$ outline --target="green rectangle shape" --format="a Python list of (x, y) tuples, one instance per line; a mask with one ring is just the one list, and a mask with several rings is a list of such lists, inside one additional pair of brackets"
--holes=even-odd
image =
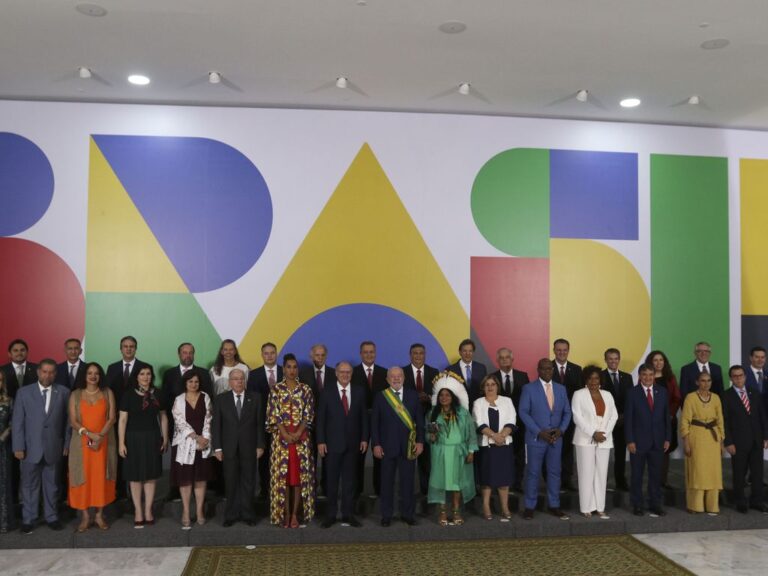
[(653, 348), (664, 350), (677, 375), (681, 366), (694, 360), (694, 345), (700, 341), (710, 342), (713, 351), (712, 361), (727, 367), (729, 363), (729, 249), (728, 168), (726, 158), (661, 155), (651, 155), (651, 327)]

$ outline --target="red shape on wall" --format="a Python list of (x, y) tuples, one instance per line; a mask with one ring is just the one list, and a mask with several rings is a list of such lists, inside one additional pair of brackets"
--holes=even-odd
[(498, 348), (509, 347), (515, 356), (514, 368), (528, 372), (531, 379), (537, 378), (536, 364), (540, 358), (549, 357), (549, 260), (544, 258), (471, 257), (471, 268), (470, 322), (489, 356), (494, 359)]
[(16, 238), (0, 238), (0, 269), (3, 273), (0, 289), (0, 347), (5, 351), (9, 342), (19, 337), (28, 343), (30, 360), (35, 362), (47, 357), (62, 359), (64, 350), (64, 340), (72, 337), (82, 339), (85, 325), (85, 299), (80, 283), (71, 269), (57, 254), (34, 242)]

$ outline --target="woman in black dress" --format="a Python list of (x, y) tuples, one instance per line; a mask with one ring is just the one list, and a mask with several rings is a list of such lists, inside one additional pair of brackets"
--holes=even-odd
[[(135, 510), (134, 528), (142, 528), (146, 525), (154, 525), (154, 518), (152, 508), (157, 480), (162, 472), (162, 454), (168, 445), (168, 423), (167, 416), (160, 403), (159, 397), (153, 385), (154, 375), (152, 368), (146, 365), (137, 373), (135, 385), (124, 394), (120, 402), (119, 415), (119, 453), (123, 459), (123, 478), (130, 483), (131, 495)], [(145, 501), (142, 506), (142, 493)]]
[(5, 374), (0, 371), (0, 533), (6, 533), (14, 528), (14, 519), (12, 469), (11, 424), (12, 410), (12, 400), (7, 392)]
[(191, 495), (194, 486), (198, 526), (205, 523), (204, 505), (207, 482), (214, 478), (214, 469), (211, 458), (211, 425), (213, 409), (210, 397), (200, 390), (200, 376), (197, 369), (190, 369), (182, 377), (185, 392), (176, 397), (171, 410), (174, 421), (174, 429), (170, 479), (171, 485), (179, 487), (183, 505), (182, 520), (182, 529), (191, 529), (190, 507)]

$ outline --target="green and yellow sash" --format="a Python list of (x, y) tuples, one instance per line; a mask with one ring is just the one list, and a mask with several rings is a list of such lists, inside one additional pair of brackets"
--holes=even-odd
[(416, 426), (410, 414), (391, 388), (387, 388), (383, 392), (385, 399), (401, 420), (409, 431), (407, 450), (407, 459), (412, 460), (417, 459), (416, 450)]

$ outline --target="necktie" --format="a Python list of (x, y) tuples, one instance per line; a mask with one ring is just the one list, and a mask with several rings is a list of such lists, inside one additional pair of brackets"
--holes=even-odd
[(764, 381), (763, 380), (763, 374), (762, 370), (758, 370), (757, 373), (757, 380), (758, 388), (761, 393), (763, 392)]
[(751, 413), (751, 408), (748, 396), (745, 390), (742, 388), (739, 392), (741, 399), (741, 400), (748, 415)]
[(317, 389), (320, 391), (324, 390), (323, 389), (323, 371), (318, 369), (316, 372), (316, 381)]
[(71, 390), (74, 387), (75, 377), (75, 365), (70, 365), (68, 380), (69, 380), (69, 386)]
[(237, 396), (236, 394), (236, 410), (238, 419), (240, 418), (242, 406), (241, 397), (242, 396), (238, 394)]
[(511, 386), (511, 382), (509, 374), (508, 373), (505, 377), (504, 388), (505, 388), (505, 392), (511, 395), (512, 391)]
[(17, 369), (17, 378), (19, 387), (23, 386), (24, 374), (24, 365), (20, 365)]
[(468, 390), (471, 386), (472, 380), (472, 371), (471, 364), (467, 364), (466, 369), (466, 386)]
[(399, 390), (395, 392), (396, 396), (398, 401), (401, 401), (400, 392)]
[(565, 368), (566, 367), (562, 366), (560, 368), (560, 373), (561, 383), (565, 384)]
[(705, 365), (703, 365), (702, 369), (702, 373), (709, 373), (707, 367), (706, 363)]
[(649, 407), (650, 410), (653, 411), (654, 405), (653, 395), (652, 392), (652, 388), (646, 388), (647, 400)]
[(269, 372), (268, 377), (268, 383), (270, 387), (274, 386), (276, 382), (274, 371), (274, 369), (269, 369), (268, 372)]
[(423, 381), (421, 372), (421, 368), (417, 370), (416, 384), (416, 388), (418, 392), (422, 392), (423, 390)]
[(619, 388), (619, 384), (618, 373), (613, 371), (612, 376), (612, 380), (616, 391), (618, 392)]
[(372, 389), (372, 372), (371, 368), (367, 368), (367, 383), (369, 387), (369, 389)]
[(550, 411), (552, 411), (554, 407), (554, 396), (551, 382), (546, 383), (546, 389), (545, 391), (546, 397)]
[(124, 366), (123, 379), (125, 385), (127, 385), (130, 377), (130, 364), (125, 362)]
[(342, 405), (344, 410), (345, 416), (348, 415), (349, 411), (349, 405), (347, 396), (346, 392), (346, 388), (342, 387)]
[(42, 393), (44, 409), (44, 413), (47, 415), (48, 414), (47, 399), (48, 390), (49, 389), (45, 388)]

